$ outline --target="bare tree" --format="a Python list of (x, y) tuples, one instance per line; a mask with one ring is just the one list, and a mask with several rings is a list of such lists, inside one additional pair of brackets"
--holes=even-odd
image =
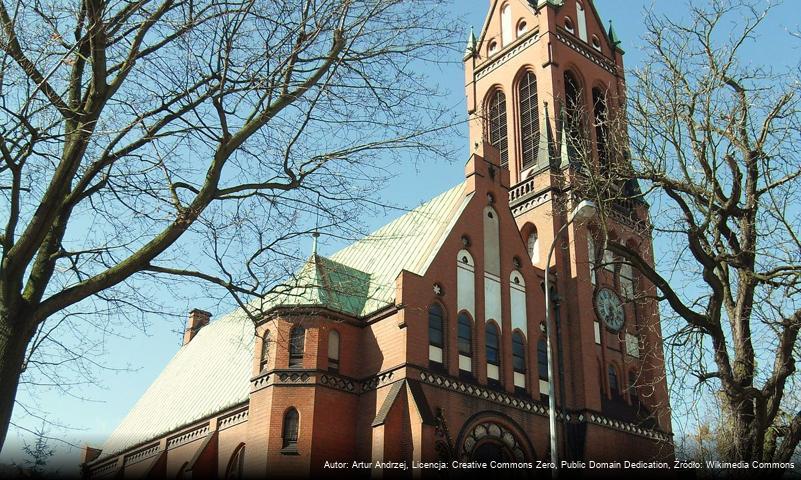
[[(673, 397), (675, 403), (694, 391), (691, 401), (721, 406), (716, 416), (725, 426), (725, 440), (715, 444), (722, 458), (731, 461), (789, 462), (801, 441), (801, 405), (792, 393), (795, 384), (801, 322), (801, 157), (801, 130), (800, 87), (797, 71), (759, 64), (744, 55), (772, 8), (745, 1), (715, 0), (703, 5), (691, 4), (686, 24), (652, 13), (648, 13), (645, 66), (630, 75), (628, 100), (608, 92), (609, 115), (588, 121), (596, 127), (585, 149), (610, 159), (605, 163), (577, 161), (583, 174), (581, 195), (598, 201), (604, 220), (622, 211), (638, 217), (631, 201), (651, 203), (650, 218), (644, 217), (667, 250), (660, 253), (659, 268), (654, 269), (638, 250), (607, 237), (605, 246), (623, 263), (633, 265), (643, 280), (655, 286), (657, 298), (668, 305), (666, 355), (679, 395)], [(615, 105), (628, 105), (627, 119), (615, 114)]]
[(446, 124), (434, 91), (426, 85), (419, 63), (438, 61), (453, 36), (445, 19), (444, 0), (136, 0), (117, 2), (98, 0), (0, 2), (0, 188), (2, 217), (0, 279), (0, 448), (6, 436), (20, 376), (39, 347), (58, 338), (61, 322), (106, 328), (105, 319), (149, 311), (153, 303), (141, 280), (178, 278), (207, 282), (229, 292), (256, 317), (259, 302), (297, 263), (292, 240), (318, 226), (341, 236), (357, 231), (360, 210), (379, 204), (374, 187), (401, 153), (441, 154), (431, 139), (432, 125)]

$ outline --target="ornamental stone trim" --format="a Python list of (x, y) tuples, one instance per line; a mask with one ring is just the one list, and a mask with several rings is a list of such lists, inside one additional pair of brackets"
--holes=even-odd
[(329, 374), (322, 374), (319, 379), (319, 383), (322, 385), (327, 386), (350, 393), (358, 393), (356, 389), (357, 385), (353, 380), (340, 376)]
[(242, 423), (247, 421), (249, 414), (249, 410), (247, 408), (221, 418), (220, 418), (218, 422), (218, 430), (222, 430)]
[(392, 381), (395, 372), (393, 370), (373, 377), (363, 382), (361, 386), (362, 392), (366, 392), (377, 388)]
[(118, 469), (118, 460), (116, 457), (114, 460), (99, 466), (96, 468), (92, 469), (92, 474), (98, 476), (103, 476), (108, 474)]
[(555, 34), (556, 38), (569, 47), (597, 65), (615, 76), (617, 73), (617, 66), (612, 62), (583, 46), (570, 34), (565, 32), (560, 29)]
[(153, 456), (159, 453), (159, 442), (134, 452), (125, 456), (123, 460), (123, 464), (127, 466), (128, 465), (144, 460)]
[[(451, 378), (426, 371), (420, 371), (420, 378), (423, 382), (446, 389), (466, 394), (471, 396), (543, 416), (548, 416), (549, 408), (541, 403), (512, 396), (502, 392), (498, 392)], [(630, 423), (608, 418), (593, 412), (579, 412), (557, 411), (557, 419), (575, 423), (581, 423), (586, 422), (660, 441), (670, 441), (670, 435), (660, 431), (643, 427)]]
[(502, 55), (490, 60), (486, 63), (478, 68), (475, 74), (475, 81), (479, 80), (498, 68), (519, 54), (537, 41), (543, 36), (535, 31), (530, 37), (506, 52)]
[(171, 449), (181, 445), (183, 445), (199, 439), (209, 433), (210, 429), (209, 425), (205, 424), (194, 429), (174, 437), (167, 439), (167, 449)]

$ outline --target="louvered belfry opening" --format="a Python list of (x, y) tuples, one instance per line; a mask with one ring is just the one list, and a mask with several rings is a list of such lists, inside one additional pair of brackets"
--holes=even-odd
[(500, 159), (500, 165), (504, 167), (508, 166), (509, 155), (508, 150), (507, 118), (506, 109), (506, 96), (502, 91), (498, 90), (491, 96), (488, 108), (488, 133), (490, 144), (499, 149)]
[(537, 87), (536, 78), (532, 72), (526, 72), (521, 79), (519, 86), (521, 151), (522, 157), (522, 168), (526, 169), (536, 164), (537, 160), (538, 145), (540, 128), (539, 121)]

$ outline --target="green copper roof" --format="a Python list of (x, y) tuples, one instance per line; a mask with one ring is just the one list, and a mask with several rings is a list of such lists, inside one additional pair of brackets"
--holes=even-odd
[(265, 300), (267, 305), (276, 306), (317, 306), (324, 307), (353, 316), (359, 316), (364, 308), (368, 294), (370, 282), (370, 274), (347, 266), (318, 255), (312, 255), (288, 284), (279, 289)]
[[(328, 258), (313, 254), (284, 287), (265, 300), (269, 306), (321, 306), (357, 317), (366, 315), (395, 302), (395, 280), (402, 270), (423, 275), (469, 200), (462, 183), (438, 196)], [(191, 342), (181, 348), (104, 444), (102, 458), (154, 439), (176, 429), (247, 401), (255, 342), (254, 324), (242, 310), (236, 310), (201, 329)]]

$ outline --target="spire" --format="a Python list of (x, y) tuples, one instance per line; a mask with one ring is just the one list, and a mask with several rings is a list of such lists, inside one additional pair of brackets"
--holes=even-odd
[(608, 36), (611, 43), (614, 48), (619, 48), (620, 43), (621, 43), (616, 34), (612, 23), (612, 20), (610, 18), (609, 23)]
[(473, 27), (471, 26), (464, 57), (465, 60), (472, 57), (475, 54), (477, 45), (477, 39), (474, 32)]
[(540, 129), (537, 158), (539, 164), (546, 165), (550, 164), (553, 154), (552, 146), (554, 145), (553, 136), (548, 111), (548, 103), (544, 101), (544, 120), (543, 118), (544, 132), (542, 127)]
[(312, 234), (313, 241), (312, 246), (312, 255), (313, 257), (317, 257), (318, 251), (318, 239), (320, 235), (320, 234), (316, 229)]

